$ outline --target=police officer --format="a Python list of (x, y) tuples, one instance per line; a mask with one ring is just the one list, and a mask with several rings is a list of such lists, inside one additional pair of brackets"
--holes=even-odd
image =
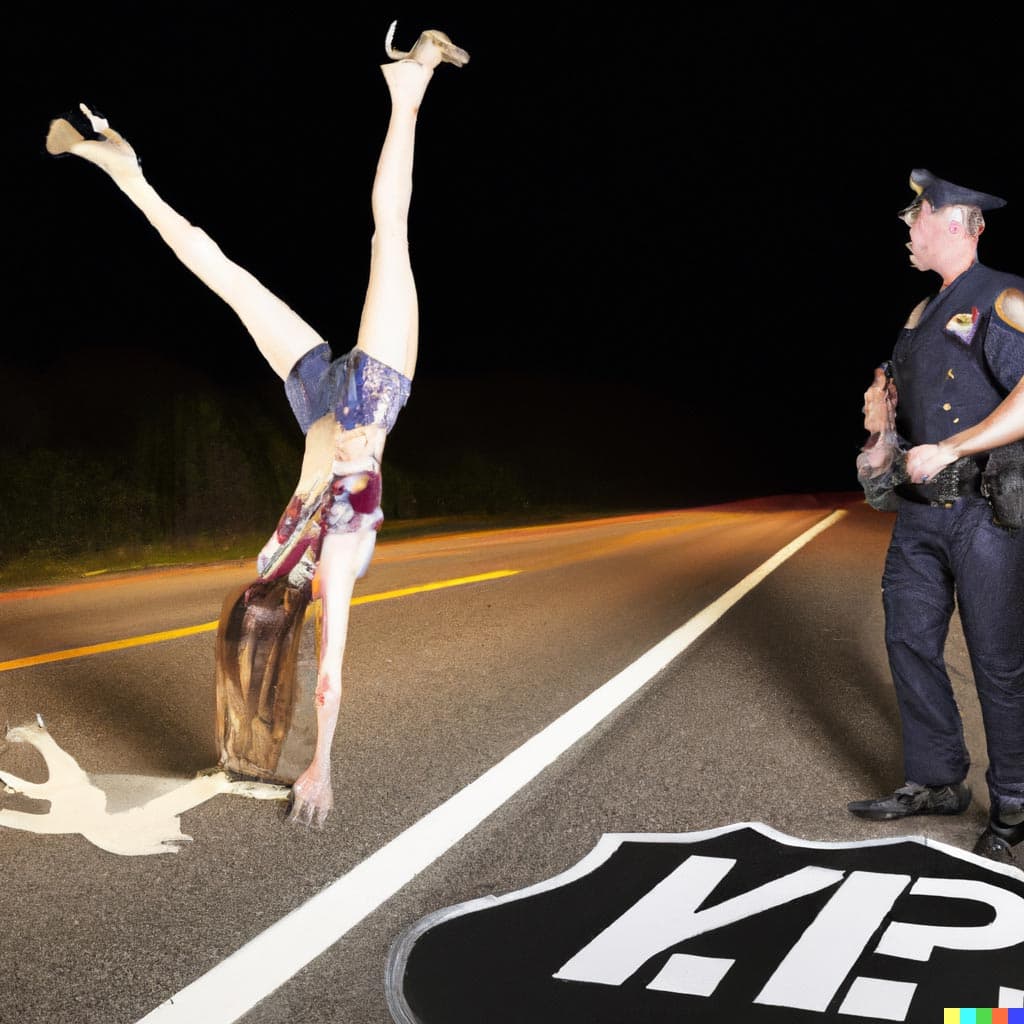
[[(944, 647), (953, 611), (958, 606), (986, 730), (990, 819), (973, 852), (1004, 863), (1015, 863), (1013, 847), (1024, 841), (1024, 529), (999, 519), (986, 495), (999, 490), (986, 454), (964, 455), (934, 463), (938, 471), (890, 474), (896, 518), (882, 578), (886, 644), (901, 718), (905, 784), (886, 797), (849, 803), (852, 814), (877, 821), (923, 814), (960, 814), (971, 804), (966, 779), (970, 765), (961, 718), (944, 661)], [(865, 425), (875, 438), (887, 412), (899, 450), (936, 441), (983, 422), (1024, 377), (1024, 321), (1018, 301), (1024, 278), (991, 270), (978, 261), (977, 250), (986, 212), (1006, 205), (1004, 199), (955, 185), (919, 168), (909, 178), (916, 198), (900, 215), (910, 229), (910, 263), (919, 270), (935, 272), (943, 282), (938, 292), (915, 307), (897, 341), (887, 375), (879, 372), (865, 396)]]

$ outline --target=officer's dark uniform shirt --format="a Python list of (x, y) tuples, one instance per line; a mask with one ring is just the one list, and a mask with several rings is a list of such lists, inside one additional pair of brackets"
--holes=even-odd
[(1024, 277), (995, 271), (977, 262), (929, 302), (916, 326), (904, 328), (895, 346), (892, 363), (898, 395), (896, 430), (911, 445), (934, 443), (976, 424), (987, 416), (1024, 376), (1024, 335), (1002, 320), (992, 309), (997, 296), (1008, 286), (1024, 290)]

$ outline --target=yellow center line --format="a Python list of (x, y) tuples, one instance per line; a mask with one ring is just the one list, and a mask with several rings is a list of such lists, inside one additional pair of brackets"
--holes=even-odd
[[(112, 641), (0, 662), (0, 672), (114, 651), (215, 631), (218, 626), (218, 620), (207, 623)], [(351, 602), (352, 606), (387, 600), (479, 582), (509, 577), (518, 574), (519, 570), (500, 570), (471, 576), (439, 581), (356, 597)]]

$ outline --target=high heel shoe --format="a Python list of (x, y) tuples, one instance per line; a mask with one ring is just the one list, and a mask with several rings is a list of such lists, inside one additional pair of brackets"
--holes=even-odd
[(61, 156), (70, 153), (85, 158), (113, 174), (134, 174), (140, 172), (140, 162), (133, 148), (120, 134), (110, 127), (105, 118), (94, 113), (83, 103), (78, 106), (81, 113), (72, 112), (51, 121), (46, 140), (46, 151), (52, 155)]
[(71, 111), (51, 121), (46, 139), (46, 151), (52, 155), (61, 156), (71, 153), (73, 146), (84, 141), (88, 138), (96, 138), (87, 119), (79, 111)]
[(51, 121), (46, 139), (45, 148), (50, 155), (61, 156), (68, 155), (71, 151), (73, 145), (85, 141), (84, 137), (79, 130), (74, 127), (68, 119), (62, 117)]
[(386, 37), (385, 48), (388, 56), (395, 61), (410, 59), (432, 69), (443, 61), (460, 67), (468, 63), (470, 56), (466, 51), (455, 45), (445, 33), (438, 30), (425, 30), (409, 52), (403, 52), (395, 49), (392, 45), (397, 21), (393, 21), (390, 26)]

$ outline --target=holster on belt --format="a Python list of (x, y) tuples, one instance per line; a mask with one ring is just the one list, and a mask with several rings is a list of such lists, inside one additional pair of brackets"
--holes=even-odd
[(993, 511), (993, 521), (998, 525), (1011, 529), (1019, 529), (1024, 526), (1024, 443), (1019, 441), (993, 450), (989, 456), (981, 478), (981, 493), (986, 497)]

